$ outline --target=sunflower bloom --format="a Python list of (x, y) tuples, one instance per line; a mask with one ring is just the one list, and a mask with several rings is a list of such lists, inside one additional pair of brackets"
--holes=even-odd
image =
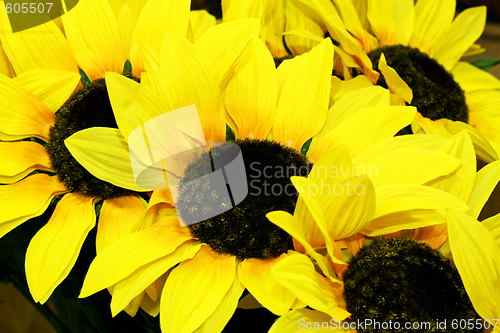
[[(403, 101), (416, 106), (419, 112), (412, 126), (413, 132), (443, 135), (448, 137), (465, 129), (471, 134), (478, 157), (485, 161), (490, 162), (498, 158), (498, 132), (495, 105), (500, 87), (500, 81), (489, 74), (467, 63), (459, 61), (463, 56), (480, 52), (479, 46), (473, 44), (480, 36), (484, 28), (486, 17), (486, 7), (478, 7), (467, 9), (454, 18), (456, 2), (452, 0), (438, 3), (425, 0), (419, 1), (415, 4), (412, 0), (398, 1), (368, 1), (365, 5), (355, 6), (351, 0), (332, 1), (336, 9), (336, 13), (315, 1), (307, 2), (321, 18), (332, 38), (339, 42), (344, 55), (343, 62), (352, 68), (359, 67), (373, 82), (389, 88), (400, 96)], [(383, 75), (379, 77), (372, 69), (372, 66)], [(408, 88), (414, 91), (408, 95)]]
[[(148, 191), (136, 185), (133, 178), (123, 179), (120, 187), (98, 179), (72, 158), (64, 144), (64, 139), (77, 131), (90, 126), (116, 127), (104, 80), (105, 72), (123, 73), (126, 60), (135, 64), (134, 73), (141, 75), (142, 58), (138, 55), (139, 41), (148, 47), (159, 47), (152, 32), (168, 28), (176, 29), (183, 34), (202, 34), (190, 24), (189, 1), (166, 2), (162, 1), (134, 1), (123, 4), (86, 0), (59, 19), (19, 33), (2, 33), (0, 37), (7, 57), (12, 64), (14, 79), (1, 78), (3, 87), (1, 99), (4, 120), (0, 129), (3, 156), (11, 162), (2, 167), (2, 178), (5, 185), (0, 188), (3, 211), (0, 223), (1, 236), (33, 217), (40, 216), (55, 199), (60, 199), (50, 220), (32, 239), (26, 253), (26, 275), (31, 294), (36, 302), (44, 303), (69, 273), (75, 262), (88, 232), (96, 225), (96, 209), (100, 209), (96, 246), (99, 252), (123, 234), (127, 234), (141, 215), (145, 214), (146, 202), (137, 192)], [(107, 169), (128, 167), (107, 165)], [(154, 12), (159, 15), (151, 19), (149, 12)], [(23, 195), (22, 205), (16, 204)], [(80, 72), (82, 76), (83, 86), (80, 82)]]

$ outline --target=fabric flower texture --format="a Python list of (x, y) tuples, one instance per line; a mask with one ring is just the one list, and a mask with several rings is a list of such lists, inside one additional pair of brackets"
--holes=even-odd
[[(141, 74), (142, 59), (138, 54), (138, 41), (150, 47), (159, 45), (151, 32), (168, 28), (175, 29), (186, 36), (191, 31), (189, 1), (149, 1), (146, 5), (141, 1), (132, 1), (116, 9), (116, 16), (107, 1), (82, 0), (73, 10), (62, 17), (62, 27), (52, 22), (18, 33), (1, 33), (0, 39), (16, 75), (13, 79), (1, 76), (1, 98), (0, 153), (6, 163), (2, 164), (0, 174), (4, 185), (0, 186), (1, 199), (0, 237), (29, 219), (41, 215), (52, 204), (57, 204), (50, 220), (32, 239), (26, 254), (26, 274), (29, 288), (35, 302), (44, 303), (72, 269), (88, 233), (96, 224), (96, 211), (100, 211), (96, 245), (97, 253), (122, 232), (128, 233), (136, 219), (145, 211), (147, 195), (138, 193), (147, 190), (137, 186), (133, 179), (122, 180), (121, 186), (97, 178), (72, 157), (64, 144), (64, 140), (76, 132), (89, 127), (117, 128), (103, 77), (106, 72), (114, 72), (119, 75), (130, 70), (130, 62), (134, 64), (133, 72)], [(126, 169), (127, 165), (107, 165), (108, 169)], [(128, 79), (137, 79), (128, 73)], [(152, 18), (152, 12), (159, 15)]]
[[(500, 162), (493, 162), (476, 174), (473, 145), (467, 133), (463, 131), (451, 138), (454, 142), (453, 155), (462, 160), (462, 165), (447, 177), (441, 177), (426, 183), (431, 188), (444, 189), (468, 204), (469, 210), (459, 212), (452, 208), (438, 210), (446, 221), (443, 233), (441, 224), (435, 223), (435, 229), (422, 228), (422, 222), (430, 223), (433, 219), (429, 214), (419, 222), (413, 219), (416, 211), (400, 212), (394, 220), (394, 212), (380, 217), (381, 212), (387, 212), (388, 204), (386, 193), (392, 187), (389, 182), (373, 179), (377, 196), (374, 214), (367, 209), (361, 210), (369, 213), (355, 215), (346, 213), (346, 218), (331, 219), (332, 213), (338, 209), (333, 200), (309, 193), (308, 186), (304, 186), (298, 201), (305, 203), (300, 210), (298, 204), (293, 216), (285, 212), (273, 212), (268, 214), (269, 219), (294, 235), (295, 252), (289, 252), (289, 256), (273, 268), (271, 274), (301, 300), (315, 310), (297, 309), (291, 311), (277, 321), (270, 332), (300, 332), (297, 322), (300, 318), (304, 323), (326, 322), (342, 330), (357, 329), (361, 332), (371, 332), (378, 329), (372, 323), (363, 327), (358, 325), (368, 319), (384, 322), (398, 322), (402, 330), (420, 332), (423, 328), (404, 329), (404, 322), (428, 322), (435, 327), (446, 318), (449, 326), (437, 328), (447, 332), (463, 332), (459, 326), (451, 328), (451, 321), (457, 316), (474, 320), (487, 319), (493, 324), (498, 315), (493, 299), (498, 283), (497, 268), (491, 269), (485, 278), (486, 286), (471, 267), (480, 267), (485, 271), (498, 265), (496, 251), (475, 220), (500, 178)], [(335, 267), (335, 274), (320, 271), (314, 266), (327, 262), (327, 258), (333, 263), (346, 260), (348, 266)], [(484, 221), (485, 227), (498, 235), (498, 215)], [(319, 183), (313, 170), (307, 179), (293, 179), (295, 185)], [(352, 206), (366, 205), (367, 199), (355, 198), (358, 203), (351, 202)], [(390, 139), (394, 141), (407, 140), (409, 136), (401, 136)], [(336, 164), (343, 163), (338, 153), (329, 157), (338, 160)], [(353, 159), (354, 164), (366, 158), (362, 155)], [(450, 256), (455, 260), (458, 272), (451, 263)], [(329, 250), (326, 256), (320, 255), (325, 247)], [(435, 237), (421, 237), (424, 229), (427, 234)], [(430, 247), (441, 249), (442, 255)], [(421, 199), (408, 201), (412, 205)], [(426, 136), (419, 135), (424, 144)], [(481, 238), (488, 244), (483, 248)], [(393, 238), (389, 242), (378, 239)], [(336, 246), (342, 250), (333, 251)]]
[[(333, 45), (329, 40), (325, 40), (309, 52), (283, 62), (277, 69), (269, 51), (259, 38), (259, 20), (244, 19), (223, 23), (206, 32), (194, 45), (175, 32), (166, 29), (160, 53), (143, 47), (146, 70), (140, 84), (109, 72), (106, 77), (109, 94), (119, 129), (90, 128), (76, 133), (65, 141), (73, 156), (85, 166), (94, 168), (99, 177), (118, 180), (121, 176), (99, 167), (108, 163), (119, 165), (130, 158), (127, 141), (133, 131), (149, 121), (170, 111), (195, 104), (207, 142), (225, 141), (226, 121), (232, 130), (245, 160), (248, 184), (254, 178), (260, 182), (260, 187), (248, 189), (255, 192), (229, 212), (183, 228), (177, 216), (168, 213), (144, 221), (136, 230), (112, 243), (97, 256), (89, 269), (80, 297), (86, 297), (105, 288), (114, 288), (111, 309), (114, 315), (142, 296), (159, 302), (160, 321), (163, 332), (220, 332), (231, 317), (245, 288), (264, 306), (276, 314), (284, 314), (292, 307), (300, 307), (304, 304), (270, 275), (271, 268), (287, 257), (287, 251), (293, 249), (292, 237), (266, 220), (265, 213), (276, 210), (295, 211), (296, 193), (292, 191), (289, 195), (265, 195), (264, 190), (293, 188), (286, 173), (269, 175), (269, 167), (307, 176), (312, 162), (318, 161), (333, 148), (344, 145), (352, 156), (357, 156), (369, 147), (378, 144), (381, 152), (389, 153), (395, 146), (383, 144), (413, 120), (416, 109), (405, 106), (390, 106), (389, 91), (379, 87), (369, 87), (362, 91), (342, 92), (346, 95), (329, 110)], [(427, 194), (434, 190), (423, 186), (425, 182), (454, 172), (461, 164), (460, 160), (448, 154), (449, 144), (442, 147), (443, 151), (420, 149), (416, 136), (407, 140), (393, 156), (400, 156), (402, 178), (415, 187), (400, 186), (391, 193), (395, 195)], [(170, 204), (174, 201), (165, 190), (155, 190), (147, 210), (152, 213), (158, 204)], [(446, 198), (437, 204), (466, 211), (466, 206), (459, 199), (435, 189)], [(199, 176), (199, 166), (195, 162), (186, 172), (185, 179)], [(309, 160), (299, 153), (310, 138), (314, 138), (308, 153)], [(214, 49), (218, 54), (207, 53), (206, 44), (218, 45)], [(445, 222), (445, 217), (435, 213), (433, 223)], [(243, 30), (251, 30), (251, 37), (242, 42)], [(204, 188), (196, 188), (193, 197), (207, 193)], [(161, 142), (165, 150), (171, 149), (169, 142)], [(426, 136), (427, 143), (431, 146), (434, 136)], [(212, 150), (212, 154), (218, 154), (223, 145)], [(393, 170), (394, 164), (385, 164), (386, 170)], [(240, 43), (228, 42), (236, 37)], [(434, 210), (437, 203), (429, 203)], [(401, 156), (412, 156), (404, 161)], [(267, 180), (271, 186), (264, 187)]]
[[(400, 95), (404, 101), (417, 107), (419, 112), (412, 126), (413, 133), (424, 133), (450, 136), (464, 129), (471, 133), (478, 157), (487, 162), (498, 159), (499, 144), (498, 133), (499, 129), (496, 108), (500, 95), (500, 81), (489, 74), (465, 62), (458, 61), (464, 56), (480, 52), (479, 46), (473, 44), (480, 36), (484, 28), (486, 17), (486, 7), (478, 7), (467, 9), (454, 18), (456, 4), (455, 0), (437, 2), (430, 0), (418, 0), (415, 5), (413, 0), (395, 1), (369, 1), (364, 4), (356, 4), (349, 0), (338, 0), (327, 6), (321, 2), (311, 1), (306, 2), (320, 18), (319, 23), (324, 24), (332, 38), (340, 43), (339, 47), (344, 51), (342, 60), (347, 69), (358, 67), (373, 81)], [(372, 70), (372, 67), (382, 74), (379, 78)], [(307, 15), (318, 22), (317, 16)], [(408, 86), (413, 90), (409, 94)], [(345, 76), (350, 74), (344, 70)]]

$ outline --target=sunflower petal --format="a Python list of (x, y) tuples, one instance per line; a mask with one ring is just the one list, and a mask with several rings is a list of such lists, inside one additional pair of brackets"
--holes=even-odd
[(233, 284), (236, 273), (236, 257), (229, 255), (222, 255), (214, 252), (207, 246), (203, 246), (194, 258), (183, 262), (173, 270), (168, 278), (162, 293), (160, 323), (164, 333), (189, 333), (194, 331), (204, 323), (216, 310)]
[(80, 75), (74, 72), (55, 70), (35, 70), (16, 76), (13, 80), (20, 84), (25, 89), (42, 101), (51, 111), (56, 112), (68, 99), (75, 90), (80, 82)]
[(266, 216), (270, 221), (278, 226), (284, 230), (292, 236), (294, 240), (299, 242), (304, 248), (307, 254), (317, 261), (318, 265), (324, 274), (328, 276), (333, 276), (334, 274), (333, 266), (331, 264), (325, 257), (317, 253), (307, 241), (304, 232), (301, 228), (302, 221), (287, 212), (281, 211), (275, 211), (267, 214)]
[(486, 6), (481, 6), (479, 7), (469, 8), (460, 13), (449, 27), (438, 39), (434, 48), (433, 58), (435, 59), (448, 70), (452, 69), (463, 55), (469, 48), (481, 35), (484, 29), (486, 21)]
[(408, 210), (425, 209), (442, 209), (451, 208), (463, 211), (468, 211), (468, 205), (454, 196), (438, 189), (422, 185), (408, 184), (398, 184), (396, 185), (381, 186), (377, 192), (377, 206), (375, 218), (394, 213)]
[(393, 17), (392, 17), (397, 34), (397, 44), (408, 45), (410, 39), (413, 31), (415, 22), (414, 0), (400, 0), (398, 1), (392, 1), (392, 11)]
[(477, 174), (475, 183), (469, 201), (470, 210), (469, 215), (477, 219), (482, 209), (493, 191), (500, 180), (500, 161), (495, 161), (484, 166)]
[[(54, 196), (61, 194), (67, 191), (66, 187), (58, 181), (56, 177), (52, 177), (45, 174), (40, 173), (28, 177), (14, 184), (0, 186), (0, 238), (13, 229), (29, 219), (40, 215), (46, 210)], [(24, 200), (19, 200), (20, 197)]]
[(406, 103), (411, 103), (413, 96), (412, 90), (408, 85), (398, 74), (392, 67), (388, 66), (383, 52), (380, 57), (379, 68), (387, 83), (391, 91), (402, 98)]
[(145, 70), (140, 52), (139, 45), (144, 45), (152, 48), (159, 52), (161, 48), (162, 39), (165, 29), (170, 29), (180, 34), (185, 37), (187, 33), (189, 21), (190, 1), (186, 0), (171, 1), (157, 0), (150, 0), (144, 6), (136, 26), (132, 39), (132, 44), (130, 56), (134, 76), (140, 77), (141, 72)]
[(393, 45), (397, 44), (397, 34), (395, 26), (393, 19), (394, 16), (392, 12), (393, 8), (390, 0), (368, 0), (368, 6), (367, 17), (374, 33), (378, 37), (380, 47), (388, 45)]
[(66, 36), (80, 67), (91, 80), (102, 78), (107, 71), (122, 73), (124, 62), (123, 49), (116, 19), (112, 10), (107, 1), (92, 0), (82, 1), (82, 2), (72, 10), (62, 16)]
[[(311, 155), (310, 160), (314, 162), (330, 150), (340, 145), (344, 144), (347, 148), (350, 155), (354, 158), (369, 147), (392, 137), (400, 130), (412, 122), (415, 116), (416, 109), (412, 107), (402, 106), (393, 106), (389, 107), (375, 107), (367, 108), (347, 118), (321, 140), (317, 144), (316, 148)], [(365, 128), (365, 131), (359, 131), (359, 128)], [(377, 130), (371, 130), (372, 128)]]
[(238, 57), (252, 38), (258, 38), (260, 26), (258, 20), (254, 18), (245, 18), (219, 24), (210, 29), (197, 40), (194, 44), (204, 59), (208, 67), (206, 67), (213, 75), (221, 91), (223, 91), (226, 85), (230, 71), (234, 67)]
[[(328, 327), (321, 327), (320, 323), (329, 322), (333, 319), (328, 315), (318, 311), (307, 309), (299, 309), (290, 311), (276, 320), (268, 333), (280, 333), (284, 332), (291, 333), (300, 333), (304, 331), (304, 329), (314, 329), (314, 332), (320, 333), (337, 332), (347, 332), (341, 328), (333, 328), (328, 325)], [(316, 322), (318, 325), (314, 326)]]
[(280, 84), (280, 93), (277, 112), (273, 129), (274, 135), (274, 140), (300, 151), (304, 143), (320, 131), (327, 116), (330, 90), (331, 86), (331, 70), (333, 66), (333, 46), (330, 39), (326, 39), (316, 47), (308, 53), (291, 59), (288, 66), (278, 66), (278, 73)]
[(283, 254), (279, 257), (274, 259), (268, 259), (264, 260), (258, 259), (247, 259), (241, 263), (241, 282), (247, 289), (257, 300), (261, 304), (272, 312), (278, 315), (283, 315), (290, 309), (296, 297), (287, 289), (280, 284), (280, 282), (272, 277), (271, 272), (272, 268), (280, 261), (287, 257), (287, 254)]
[(488, 230), (474, 218), (466, 214), (456, 211), (450, 210), (447, 212), (449, 239), (453, 258), (462, 280), (466, 291), (477, 313), (484, 319), (490, 320), (498, 317), (498, 301), (500, 297), (498, 286), (500, 282), (500, 250), (494, 239)]
[(61, 199), (47, 224), (38, 231), (29, 244), (26, 254), (26, 275), (28, 286), (35, 302), (44, 303), (50, 296), (54, 290), (67, 276), (75, 263), (87, 234), (95, 225), (94, 199), (81, 195), (69, 193)]
[(55, 117), (54, 113), (50, 110), (38, 99), (24, 89), (12, 79), (0, 75), (0, 85), (2, 88), (0, 91), (0, 108), (2, 111), (0, 114), (0, 140), (9, 141), (33, 136), (45, 140), (49, 140), (49, 128), (53, 125)]
[(409, 46), (416, 48), (425, 53), (430, 54), (436, 42), (441, 35), (451, 24), (455, 14), (456, 0), (445, 0), (437, 2), (433, 0), (419, 0), (415, 6), (415, 26), (413, 30), (413, 34), (409, 42)]
[(202, 245), (198, 242), (185, 242), (176, 249), (174, 253), (163, 257), (141, 267), (136, 270), (126, 278), (114, 285), (113, 290), (113, 295), (111, 303), (111, 310), (113, 317), (121, 311), (138, 295), (142, 292), (150, 285), (171, 268), (179, 263), (194, 257), (200, 249)]
[(273, 125), (278, 98), (278, 84), (275, 66), (271, 55), (263, 42), (259, 38), (254, 38), (249, 42), (237, 64), (234, 71), (235, 73), (227, 85), (225, 92), (225, 103), (227, 111), (237, 126), (238, 138), (243, 139), (249, 137), (255, 139), (265, 139), (269, 133)]
[(448, 175), (461, 166), (461, 160), (438, 151), (419, 148), (398, 148), (368, 159), (367, 156), (373, 156), (369, 150), (352, 160), (357, 167), (357, 175), (366, 175), (370, 177), (376, 189), (382, 186), (397, 184), (422, 184), (428, 182), (444, 175)]
[(225, 141), (225, 134), (226, 130), (225, 117), (221, 96), (216, 80), (212, 74), (207, 71), (207, 66), (200, 56), (198, 51), (189, 41), (179, 34), (173, 31), (167, 29), (164, 35), (161, 56), (161, 74), (164, 91), (168, 93), (169, 99), (167, 102), (171, 111), (189, 105), (195, 104), (207, 142), (221, 142)]
[(127, 277), (137, 269), (156, 260), (172, 253), (183, 243), (191, 238), (188, 228), (181, 228), (177, 217), (170, 217), (158, 222), (146, 229), (136, 232), (131, 233), (119, 239), (104, 249), (94, 260), (90, 266), (79, 297), (83, 298), (110, 286)]
[(197, 333), (203, 333), (222, 332), (224, 328), (232, 316), (234, 312), (238, 306), (238, 302), (245, 288), (240, 281), (239, 274), (236, 274), (232, 286), (224, 297), (219, 305), (213, 314), (198, 328)]
[(93, 127), (77, 132), (65, 140), (65, 144), (72, 155), (83, 167), (93, 175), (98, 178), (120, 187), (136, 191), (149, 191), (137, 185), (134, 178), (128, 146), (118, 129), (107, 128), (103, 127)]
[(496, 215), (482, 221), (481, 223), (488, 229), (495, 240), (496, 244), (500, 246), (500, 214), (496, 214)]
[(199, 39), (205, 32), (216, 25), (216, 17), (212, 15), (205, 10), (190, 10), (189, 24), (186, 38), (193, 43)]
[(103, 249), (117, 240), (127, 235), (145, 210), (147, 204), (142, 198), (131, 195), (117, 198), (104, 200), (100, 213), (96, 239), (96, 251), (98, 255)]
[(10, 184), (19, 181), (35, 170), (50, 171), (51, 169), (51, 164), (50, 159), (44, 147), (38, 143), (27, 141), (21, 141), (19, 142), (0, 142), (0, 158), (3, 162), (0, 166), (0, 183), (5, 184)]
[(61, 31), (54, 22), (50, 21), (46, 23), (32, 28), (27, 31), (22, 31), (15, 33), (8, 33), (2, 34), (2, 43), (15, 71), (19, 75), (25, 72), (42, 69), (63, 70), (78, 73), (77, 63), (69, 45), (66, 39)]
[[(133, 35), (142, 10), (147, 2), (147, 0), (121, 0), (117, 1), (112, 1), (115, 3), (109, 2), (115, 14), (120, 35), (123, 46), (124, 60), (123, 58), (124, 63), (127, 59), (130, 59), (130, 53), (132, 42)], [(113, 5), (122, 7), (118, 10)]]
[(110, 100), (118, 126), (124, 138), (128, 140), (130, 133), (147, 121), (163, 114), (171, 110), (165, 108), (155, 95), (151, 88), (136, 82), (116, 73), (108, 72), (106, 75), (106, 84)]
[(451, 72), (454, 78), (459, 84), (462, 89), (467, 93), (483, 90), (496, 90), (500, 89), (500, 81), (496, 77), (491, 74), (476, 67), (468, 63), (464, 62), (458, 62)]
[(408, 210), (400, 212), (396, 212), (373, 219), (371, 223), (363, 230), (360, 232), (368, 236), (378, 236), (385, 235), (407, 229), (412, 229), (441, 224), (446, 222), (446, 217), (444, 211), (441, 211), (429, 209), (418, 209), (414, 210)]
[(293, 293), (300, 300), (316, 310), (326, 313), (338, 321), (346, 319), (351, 314), (339, 307), (339, 303), (342, 303), (342, 288), (340, 284), (333, 283), (316, 272), (313, 264), (309, 258), (301, 254), (297, 254), (288, 256), (276, 264), (271, 270), (271, 275), (285, 287)]

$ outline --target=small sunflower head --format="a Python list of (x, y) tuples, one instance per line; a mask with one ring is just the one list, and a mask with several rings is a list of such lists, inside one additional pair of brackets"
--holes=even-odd
[[(344, 287), (344, 293), (347, 309), (352, 315), (352, 321), (371, 319), (381, 322), (400, 322), (400, 329), (388, 330), (392, 332), (480, 332), (482, 330), (452, 329), (451, 325), (452, 319), (479, 319), (468, 297), (458, 272), (452, 261), (446, 258), (438, 251), (425, 244), (410, 240), (398, 238), (376, 239), (367, 245), (351, 259), (346, 270), (343, 275)], [(430, 329), (405, 329), (404, 323), (415, 323), (430, 322)], [(364, 328), (359, 332), (373, 332), (378, 331), (374, 326)], [(438, 326), (446, 320), (446, 327)]]
[(65, 145), (64, 140), (80, 130), (93, 127), (103, 127), (118, 128), (113, 113), (104, 79), (97, 79), (75, 92), (61, 107), (56, 114), (55, 124), (49, 129), (50, 139), (45, 147), (50, 157), (52, 166), (58, 178), (70, 191), (93, 197), (108, 199), (130, 194), (129, 190), (118, 187), (97, 178), (91, 174), (75, 160)]
[[(212, 247), (217, 252), (235, 255), (240, 259), (254, 258), (265, 259), (277, 257), (293, 248), (292, 238), (284, 231), (269, 221), (265, 216), (268, 212), (282, 210), (293, 213), (298, 194), (289, 180), (292, 175), (307, 177), (312, 166), (308, 163), (307, 159), (291, 148), (285, 147), (275, 142), (245, 139), (236, 141), (244, 161), (248, 193), (244, 200), (235, 206), (228, 201), (224, 204), (235, 207), (221, 214), (210, 218), (201, 218), (202, 222), (189, 225), (192, 235), (196, 238)], [(209, 173), (210, 166), (203, 162), (196, 162), (186, 169), (186, 175), (182, 182), (190, 182), (189, 187), (182, 187), (177, 206), (179, 215), (204, 212), (210, 199), (215, 201), (220, 207), (220, 198), (210, 198), (213, 194), (212, 190), (206, 186), (205, 182), (199, 184), (191, 181)], [(229, 155), (228, 150), (234, 149), (235, 144), (225, 144), (212, 149), (210, 158), (215, 158), (219, 155)], [(211, 216), (209, 211), (206, 211), (207, 216)], [(204, 160), (203, 155), (199, 161)]]
[[(375, 70), (379, 70), (378, 65), (381, 53), (384, 53), (388, 65), (396, 70), (400, 77), (406, 82), (413, 92), (413, 98), (411, 105), (417, 107), (417, 110), (424, 116), (433, 120), (445, 118), (456, 121), (468, 122), (468, 109), (465, 98), (464, 92), (451, 74), (441, 65), (438, 62), (416, 48), (402, 45), (392, 45), (375, 49), (368, 54), (373, 64)], [(388, 87), (384, 77), (381, 74), (377, 84), (386, 88)]]

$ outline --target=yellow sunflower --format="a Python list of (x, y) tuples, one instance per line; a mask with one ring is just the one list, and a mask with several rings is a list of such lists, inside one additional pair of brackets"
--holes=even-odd
[[(423, 183), (454, 172), (460, 165), (460, 161), (447, 153), (451, 146), (431, 142), (433, 137), (407, 139), (397, 152), (381, 144), (411, 122), (415, 114), (415, 108), (403, 106), (390, 106), (389, 92), (379, 87), (368, 87), (363, 91), (351, 92), (357, 99), (346, 98), (329, 109), (333, 47), (329, 40), (325, 40), (308, 53), (285, 61), (276, 69), (272, 56), (258, 36), (259, 20), (232, 21), (216, 26), (193, 45), (177, 33), (166, 30), (159, 56), (144, 47), (146, 71), (140, 84), (112, 73), (106, 75), (109, 92), (119, 129), (90, 128), (76, 133), (65, 142), (75, 158), (99, 177), (119, 182), (121, 174), (130, 178), (131, 171), (104, 170), (103, 165), (119, 165), (130, 159), (127, 141), (133, 131), (159, 116), (182, 107), (195, 104), (207, 142), (225, 141), (226, 121), (237, 138), (249, 172), (261, 175), (272, 173), (270, 191), (281, 177), (288, 182), (279, 184), (281, 191), (290, 184), (286, 172), (278, 176), (265, 167), (298, 170), (308, 168), (308, 163), (299, 153), (308, 139), (318, 137), (318, 142), (311, 145), (310, 160), (317, 161), (332, 148), (345, 144), (352, 156), (359, 156), (367, 147), (378, 144), (384, 159), (400, 155), (401, 178), (416, 186), (395, 188), (391, 194), (410, 194), (421, 189)], [(165, 332), (220, 332), (232, 315), (245, 288), (265, 307), (277, 314), (284, 314), (289, 308), (304, 305), (270, 275), (271, 268), (287, 257), (286, 251), (293, 247), (290, 237), (280, 229), (272, 228), (264, 214), (277, 208), (293, 212), (295, 202), (286, 195), (253, 197), (223, 214), (186, 227), (181, 226), (178, 216), (172, 214), (173, 200), (166, 190), (156, 190), (149, 204), (148, 216), (137, 224), (133, 232), (111, 244), (98, 255), (89, 269), (80, 297), (86, 297), (105, 288), (113, 287), (112, 312), (114, 316), (131, 303), (146, 299), (159, 305), (161, 329)], [(238, 52), (234, 51), (234, 43), (222, 43), (248, 29), (241, 26), (244, 21), (252, 27), (252, 38), (248, 38)], [(446, 199), (425, 201), (432, 207), (444, 205), (464, 210), (465, 203), (443, 193)], [(217, 57), (200, 49), (210, 41), (221, 45)], [(445, 152), (419, 149), (425, 145), (441, 147)], [(434, 214), (435, 220), (427, 225), (446, 221), (442, 215)], [(237, 61), (227, 62), (228, 52), (236, 55)], [(164, 149), (171, 149), (169, 142), (159, 142)], [(379, 130), (373, 123), (385, 124), (384, 131)], [(394, 164), (386, 164), (386, 170), (394, 171)], [(218, 64), (212, 70), (206, 63)], [(196, 194), (203, 194), (203, 188), (197, 188)], [(159, 143), (149, 140), (151, 148)], [(211, 31), (223, 32), (211, 37)], [(190, 169), (196, 175), (196, 163)], [(424, 189), (426, 194), (434, 189)]]
[[(142, 58), (138, 54), (139, 42), (153, 48), (158, 46), (155, 32), (169, 27), (193, 38), (201, 34), (201, 30), (194, 27), (193, 22), (202, 22), (203, 29), (211, 25), (203, 19), (206, 13), (189, 14), (190, 1), (135, 1), (128, 2), (83, 0), (61, 19), (21, 32), (0, 34), (1, 41), (15, 74), (13, 79), (2, 76), (1, 104), (2, 108), (2, 125), (0, 125), (1, 153), (6, 161), (1, 168), (2, 185), (0, 189), (2, 210), (0, 224), (0, 237), (29, 219), (41, 215), (56, 197), (61, 197), (49, 221), (31, 240), (26, 256), (26, 274), (29, 288), (35, 302), (44, 303), (69, 273), (77, 258), (84, 240), (96, 223), (95, 205), (100, 211), (96, 243), (97, 253), (121, 234), (128, 233), (135, 222), (144, 213), (147, 202), (136, 193), (145, 189), (138, 187), (132, 179), (122, 188), (98, 179), (72, 158), (64, 144), (64, 140), (76, 131), (95, 126), (116, 127), (104, 80), (105, 72), (123, 73), (125, 61), (130, 59), (134, 66), (134, 73), (141, 75)], [(9, 31), (5, 21), (3, 16), (3, 31)], [(85, 77), (80, 84), (80, 72)]]
[[(451, 147), (444, 140), (440, 143), (464, 163), (448, 176), (438, 178), (425, 184), (436, 189), (444, 190), (468, 203), (469, 211), (458, 211), (450, 206), (446, 209), (435, 207), (444, 218), (445, 235), (436, 232), (443, 224), (435, 223), (436, 230), (431, 231), (427, 228), (417, 229), (434, 220), (432, 216), (423, 214), (420, 221), (414, 218), (416, 211), (409, 210), (395, 215), (391, 213), (386, 200), (390, 187), (376, 186), (380, 179), (374, 179), (376, 198), (372, 210), (376, 212), (370, 216), (370, 209), (357, 209), (367, 206), (369, 196), (353, 198), (352, 207), (368, 215), (350, 214), (346, 208), (339, 213), (333, 200), (299, 190), (305, 205), (303, 210), (298, 204), (293, 216), (284, 212), (272, 212), (267, 215), (269, 219), (293, 235), (296, 252), (289, 252), (290, 256), (273, 268), (272, 275), (306, 304), (316, 310), (296, 309), (291, 311), (277, 321), (270, 332), (297, 332), (305, 328), (339, 329), (338, 331), (360, 328), (359, 322), (346, 320), (349, 315), (345, 310), (347, 305), (357, 318), (368, 308), (372, 312), (369, 318), (381, 321), (396, 320), (408, 316), (401, 309), (414, 306), (408, 302), (400, 304), (401, 308), (393, 309), (392, 318), (374, 316), (379, 311), (384, 311), (381, 305), (388, 301), (397, 303), (382, 281), (391, 281), (391, 273), (387, 274), (376, 265), (385, 265), (378, 259), (391, 254), (373, 254), (366, 259), (374, 262), (375, 271), (365, 259), (358, 259), (357, 268), (349, 267), (354, 261), (350, 259), (346, 272), (335, 270), (335, 276), (321, 268), (327, 262), (335, 263), (355, 256), (364, 243), (363, 235), (410, 238), (423, 242), (430, 240), (432, 247), (441, 247), (441, 252), (448, 257), (452, 255), (460, 274), (459, 282), (461, 278), (473, 305), (465, 298), (462, 286), (462, 304), (468, 304), (469, 309), (459, 310), (469, 312), (472, 305), (483, 319), (495, 319), (498, 314), (493, 296), (498, 290), (498, 276), (496, 272), (500, 257), (491, 236), (486, 235), (485, 227), (498, 235), (500, 214), (484, 221), (485, 228), (476, 220), (481, 210), (500, 178), (500, 164), (497, 160), (475, 174), (475, 158), (472, 143), (466, 132), (462, 132), (450, 138), (455, 142)], [(366, 283), (364, 292), (358, 289), (359, 299), (364, 298), (359, 309), (356, 304), (358, 297), (352, 295), (353, 276), (365, 276), (358, 281), (360, 285), (371, 279), (370, 274), (379, 275), (378, 290), (373, 295), (373, 287)], [(425, 293), (441, 283), (425, 276), (425, 288), (418, 290), (429, 300), (433, 296)], [(332, 248), (337, 241), (342, 249), (341, 255), (328, 251), (325, 257), (319, 254), (324, 246)], [(294, 179), (294, 185), (317, 182), (314, 169), (308, 179)], [(421, 198), (406, 199), (411, 197), (398, 195), (398, 199), (411, 205), (418, 204)], [(388, 141), (410, 141), (411, 136), (399, 136)], [(421, 207), (427, 209), (433, 207), (424, 201), (433, 199), (427, 194)], [(329, 162), (325, 165), (340, 165), (340, 153), (329, 157), (338, 159), (336, 164)], [(489, 272), (484, 279), (479, 275), (477, 267)], [(410, 301), (426, 303), (421, 298), (412, 296)], [(421, 230), (436, 237), (422, 238)], [(315, 269), (311, 261), (302, 254), (307, 254), (320, 269)], [(418, 135), (421, 145), (426, 141), (426, 136)], [(366, 156), (376, 157), (377, 147), (373, 147), (374, 151)], [(407, 263), (399, 262), (397, 266), (412, 268)], [(448, 235), (451, 243), (441, 246)], [(372, 305), (370, 299), (376, 298), (379, 305)], [(349, 283), (349, 291), (342, 290), (345, 283)], [(446, 261), (440, 260), (438, 266), (447, 265)], [(389, 213), (381, 217), (376, 217), (380, 212)], [(391, 202), (399, 207), (401, 202)], [(388, 271), (399, 269), (395, 266)], [(383, 246), (377, 251), (385, 251)], [(342, 285), (337, 278), (342, 277)], [(412, 281), (416, 276), (405, 281)], [(398, 293), (407, 292), (401, 289)]]
[[(497, 134), (499, 130), (496, 108), (500, 92), (500, 81), (489, 74), (465, 62), (458, 61), (464, 56), (480, 52), (479, 46), (473, 44), (480, 36), (484, 28), (486, 17), (486, 10), (485, 6), (467, 9), (454, 18), (456, 2), (452, 0), (437, 2), (430, 0), (419, 0), (415, 5), (413, 0), (397, 1), (369, 1), (364, 4), (347, 0), (334, 0), (334, 8), (322, 6), (320, 1), (306, 1), (321, 18), (333, 39), (340, 43), (339, 47), (345, 51), (343, 61), (351, 67), (360, 67), (372, 81), (387, 87), (396, 92), (407, 84), (413, 92), (412, 96), (406, 96), (405, 101), (417, 107), (419, 113), (412, 125), (413, 133), (426, 133), (450, 136), (464, 129), (471, 134), (476, 150), (477, 156), (485, 161), (490, 162), (498, 158), (499, 143)], [(371, 65), (384, 75), (377, 79)], [(388, 76), (399, 76), (404, 80), (392, 79)]]

